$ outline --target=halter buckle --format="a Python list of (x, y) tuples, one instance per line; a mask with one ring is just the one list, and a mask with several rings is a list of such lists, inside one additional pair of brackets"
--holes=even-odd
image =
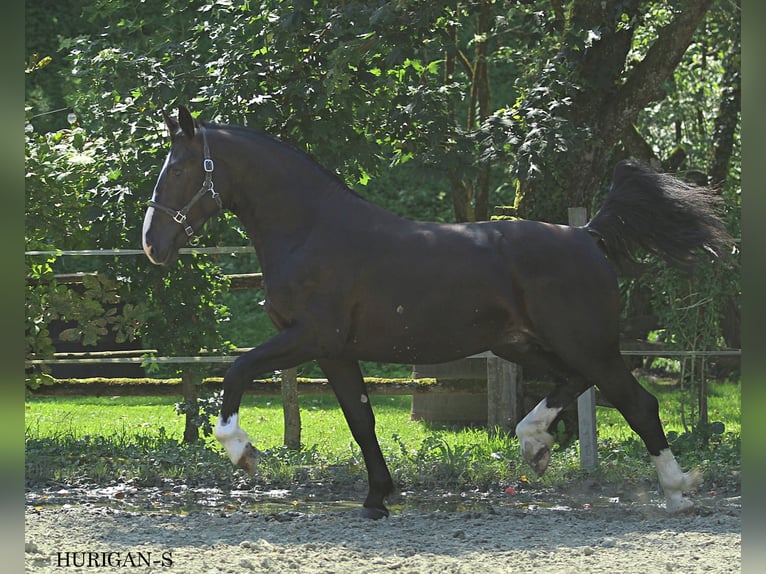
[(183, 225), (187, 218), (187, 216), (183, 213), (181, 211), (177, 211), (175, 215), (173, 216), (173, 220), (177, 223)]
[(203, 168), (206, 173), (213, 173), (214, 169), (214, 163), (212, 159), (206, 158), (203, 162)]

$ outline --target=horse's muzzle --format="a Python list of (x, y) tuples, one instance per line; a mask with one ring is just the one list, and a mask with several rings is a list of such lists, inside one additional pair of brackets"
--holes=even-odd
[(157, 243), (155, 233), (152, 228), (153, 217), (156, 212), (153, 207), (148, 207), (143, 224), (142, 235), (142, 243), (143, 251), (151, 262), (157, 265), (166, 265), (172, 262), (177, 256), (177, 249), (173, 245), (169, 245), (163, 248)]

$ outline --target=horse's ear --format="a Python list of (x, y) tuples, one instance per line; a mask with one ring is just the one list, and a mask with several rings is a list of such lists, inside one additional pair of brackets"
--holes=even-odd
[(178, 115), (180, 126), (183, 131), (189, 139), (193, 138), (195, 130), (195, 123), (189, 111), (183, 106), (179, 105), (178, 110)]
[(180, 129), (178, 122), (171, 117), (162, 109), (161, 113), (169, 132), (171, 139), (175, 136), (176, 132)]

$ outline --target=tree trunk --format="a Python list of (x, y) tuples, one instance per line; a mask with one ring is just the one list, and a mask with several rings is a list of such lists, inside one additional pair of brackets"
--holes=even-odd
[[(532, 104), (541, 107), (571, 99), (572, 106), (561, 106), (560, 126), (566, 127), (567, 133), (550, 133), (551, 143), (562, 136), (569, 139), (564, 146), (547, 145), (529, 161), (537, 167), (530, 177), (519, 179), (516, 206), (521, 217), (566, 224), (566, 207), (574, 205), (593, 206), (594, 196), (600, 192), (604, 179), (611, 176), (612, 166), (605, 165), (613, 149), (623, 136), (635, 136), (633, 122), (639, 112), (649, 104), (663, 96), (663, 86), (671, 77), (709, 8), (713, 0), (690, 0), (668, 25), (663, 28), (643, 59), (625, 76), (626, 58), (632, 43), (632, 28), (620, 25), (621, 15), (609, 10), (611, 4), (588, 0), (573, 3), (557, 65), (562, 69), (560, 74), (541, 74), (541, 78), (552, 85), (541, 83), (538, 87), (548, 100)], [(601, 36), (583, 49), (583, 34), (598, 29)], [(631, 1), (621, 10), (631, 18), (638, 13), (639, 1)]]
[[(480, 3), (477, 19), (477, 32), (475, 38), (475, 58), (472, 88), (471, 106), (469, 112), (468, 130), (473, 130), (479, 127), (491, 113), (491, 103), (488, 68), (488, 36), (491, 30), (492, 20), (491, 1), (485, 0)], [(490, 171), (488, 165), (480, 165), (474, 186), (474, 221), (488, 220), (489, 216), (489, 201)]]
[[(711, 185), (722, 188), (725, 184), (727, 178), (734, 145), (734, 136), (739, 120), (741, 96), (740, 41), (737, 37), (730, 53), (726, 56), (723, 83), (725, 87), (716, 117), (713, 138), (713, 148), (708, 168), (708, 179)], [(739, 301), (732, 297), (727, 297), (725, 302), (720, 321), (722, 332), (726, 345), (733, 348), (741, 348), (740, 330), (741, 320), (741, 312)]]
[(726, 180), (734, 144), (734, 137), (739, 119), (741, 98), (740, 45), (738, 38), (731, 51), (727, 56), (724, 63), (725, 68), (723, 80), (724, 90), (716, 117), (713, 138), (713, 148), (708, 168), (708, 174), (710, 183), (715, 186), (723, 186)]
[[(457, 28), (453, 27), (449, 32), (451, 40), (455, 43), (456, 51), (461, 54), (460, 60), (471, 79), (467, 116), (465, 120), (465, 129), (469, 132), (476, 130), (491, 113), (491, 101), (488, 68), (488, 38), (492, 25), (492, 0), (482, 0), (478, 7), (474, 40), (474, 58), (472, 64), (457, 46)], [(489, 218), (490, 169), (488, 165), (479, 165), (477, 172), (472, 178), (461, 172), (459, 164), (449, 175), (452, 194), (453, 210), (455, 222), (481, 221)], [(455, 69), (455, 56), (448, 53), (445, 64), (445, 83), (451, 83)], [(453, 103), (449, 108), (453, 121), (458, 126), (456, 108)]]

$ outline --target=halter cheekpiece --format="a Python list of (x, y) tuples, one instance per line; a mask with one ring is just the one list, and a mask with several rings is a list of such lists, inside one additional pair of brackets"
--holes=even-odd
[(212, 177), (214, 170), (214, 163), (210, 155), (209, 149), (204, 128), (200, 126), (198, 130), (202, 136), (204, 157), (203, 162), (204, 180), (200, 189), (184, 207), (179, 210), (175, 210), (162, 205), (153, 200), (149, 201), (149, 206), (159, 210), (167, 214), (177, 223), (183, 226), (185, 232), (190, 241), (194, 242), (196, 238), (194, 230), (191, 225), (187, 223), (187, 214), (194, 204), (209, 192), (218, 205), (219, 210), (223, 209), (222, 201), (219, 194), (215, 191)]

